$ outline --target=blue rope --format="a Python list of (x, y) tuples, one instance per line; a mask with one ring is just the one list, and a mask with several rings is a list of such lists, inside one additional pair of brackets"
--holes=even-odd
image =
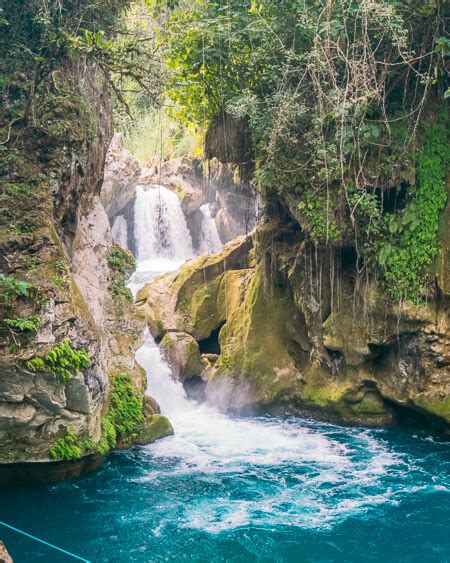
[(73, 557), (86, 563), (90, 563), (89, 560), (83, 558), (76, 555), (45, 541), (12, 526), (4, 522), (0, 521), (0, 525), (2, 525), (14, 531), (24, 535), (39, 542), (55, 549), (61, 552)]

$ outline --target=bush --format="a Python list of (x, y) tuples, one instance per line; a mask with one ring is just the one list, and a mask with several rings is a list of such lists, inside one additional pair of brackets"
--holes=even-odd
[(11, 306), (14, 300), (19, 297), (29, 297), (30, 292), (32, 285), (13, 276), (5, 276), (4, 274), (0, 274), (0, 301), (6, 305)]
[(36, 332), (40, 328), (41, 322), (39, 315), (36, 315), (31, 317), (6, 318), (2, 320), (3, 324), (10, 328), (21, 332), (25, 332), (27, 331), (32, 332)]

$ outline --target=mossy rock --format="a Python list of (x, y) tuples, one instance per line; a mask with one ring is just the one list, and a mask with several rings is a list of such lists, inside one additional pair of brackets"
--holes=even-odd
[(169, 332), (163, 338), (160, 344), (161, 349), (172, 370), (173, 376), (183, 382), (187, 379), (196, 375), (200, 375), (203, 369), (203, 365), (198, 344), (194, 337), (186, 333), (174, 332)]
[(173, 428), (167, 417), (157, 414), (153, 414), (147, 418), (144, 424), (144, 427), (140, 435), (136, 440), (135, 443), (140, 445), (144, 445), (152, 443), (159, 439), (175, 434)]

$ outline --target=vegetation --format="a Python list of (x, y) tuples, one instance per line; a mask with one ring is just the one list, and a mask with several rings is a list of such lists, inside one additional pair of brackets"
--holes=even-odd
[[(450, 92), (446, 88), (446, 61), (450, 51), (444, 28), (445, 1), (429, 0), (420, 3), (386, 0), (327, 2), (287, 0), (213, 1), (178, 1), (161, 33), (167, 47), (164, 54), (168, 70), (168, 93), (173, 103), (173, 116), (202, 128), (223, 121), (227, 112), (250, 127), (259, 189), (281, 199), (297, 200), (303, 228), (314, 244), (356, 245), (360, 267), (381, 276), (392, 298), (419, 300), (427, 281), (426, 272), (437, 250), (437, 216), (446, 203), (443, 182), (448, 174), (447, 112), (439, 109)], [(392, 194), (406, 191), (406, 196), (390, 209), (383, 203)]]
[(10, 307), (17, 298), (24, 297), (29, 297), (32, 285), (13, 276), (5, 276), (4, 274), (0, 274), (0, 303), (8, 307)]
[(54, 347), (42, 358), (37, 356), (25, 362), (27, 368), (34, 372), (39, 371), (49, 372), (55, 377), (60, 379), (62, 383), (66, 383), (79, 371), (89, 367), (91, 360), (86, 350), (82, 348), (77, 350), (72, 347), (69, 339), (65, 339), (61, 343)]
[(65, 437), (60, 439), (50, 450), (50, 455), (53, 460), (65, 460), (72, 461), (80, 459), (82, 455), (85, 451), (90, 450), (94, 447), (94, 442), (90, 439), (79, 439), (72, 433), (68, 433)]
[(35, 315), (30, 317), (6, 318), (2, 319), (2, 323), (11, 329), (16, 330), (20, 332), (37, 332), (41, 325), (41, 320), (39, 315)]
[(102, 435), (97, 448), (100, 453), (105, 454), (117, 444), (117, 442), (128, 443), (137, 438), (143, 427), (144, 419), (142, 401), (140, 395), (133, 386), (131, 377), (127, 374), (116, 374), (111, 379), (112, 391), (109, 404), (109, 410), (106, 416), (102, 421)]
[(114, 244), (111, 252), (108, 258), (108, 264), (110, 268), (111, 278), (109, 285), (109, 289), (113, 296), (123, 296), (132, 301), (132, 297), (131, 293), (125, 286), (126, 282), (134, 271), (136, 266), (134, 257), (131, 253), (117, 244)]

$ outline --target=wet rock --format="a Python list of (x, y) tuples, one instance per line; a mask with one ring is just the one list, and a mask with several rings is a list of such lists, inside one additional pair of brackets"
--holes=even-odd
[(160, 409), (159, 405), (156, 400), (152, 397), (148, 395), (144, 395), (143, 406), (143, 411), (144, 417), (148, 418), (150, 416), (154, 414), (160, 414)]
[(174, 434), (173, 428), (169, 420), (165, 416), (157, 414), (153, 414), (146, 419), (143, 430), (135, 443), (139, 445), (146, 445), (154, 442), (157, 440)]
[(172, 370), (174, 377), (182, 382), (191, 377), (196, 375), (200, 375), (203, 369), (199, 346), (194, 337), (188, 334), (179, 332), (168, 332), (161, 341), (160, 346), (165, 358)]

